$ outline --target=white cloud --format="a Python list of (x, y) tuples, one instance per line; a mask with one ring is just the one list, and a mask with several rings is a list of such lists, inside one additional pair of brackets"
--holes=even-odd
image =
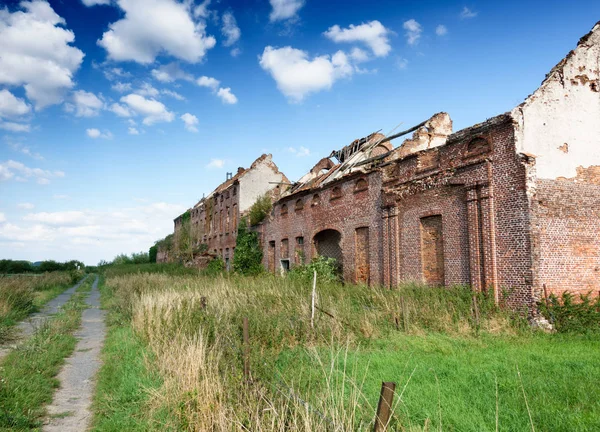
[(185, 100), (185, 97), (178, 93), (177, 92), (166, 89), (162, 89), (160, 93), (171, 97), (180, 101)]
[(16, 97), (9, 91), (5, 89), (0, 90), (0, 117), (16, 117), (21, 116), (27, 114), (31, 111), (31, 107), (22, 99)]
[(199, 122), (196, 116), (189, 113), (186, 113), (181, 116), (181, 118), (185, 124), (185, 129), (191, 132), (198, 132), (197, 126)]
[(230, 51), (231, 56), (234, 57), (234, 58), (239, 56), (242, 52), (242, 50), (238, 47), (234, 48)]
[(112, 0), (81, 0), (83, 4), (89, 7), (91, 7), (97, 5), (109, 5), (111, 1)]
[(195, 7), (193, 12), (195, 16), (193, 17), (206, 19), (207, 18), (211, 15), (211, 11), (207, 8), (210, 6), (211, 0), (205, 0), (205, 1)]
[(342, 29), (339, 25), (335, 25), (329, 28), (324, 34), (328, 38), (337, 43), (354, 43), (359, 42), (369, 47), (375, 56), (380, 57), (386, 56), (391, 50), (391, 46), (388, 37), (392, 32), (381, 24), (379, 21), (376, 20), (358, 25), (351, 25), (347, 28)]
[(192, 75), (182, 70), (177, 63), (169, 63), (171, 64), (162, 65), (155, 69), (153, 69), (151, 73), (153, 77), (159, 81), (164, 82), (173, 82), (179, 80), (193, 81), (194, 79)]
[(444, 25), (438, 25), (435, 30), (436, 35), (441, 36), (442, 36), (446, 35), (448, 31), (446, 26)]
[(220, 159), (214, 159), (214, 158), (206, 165), (208, 169), (209, 168), (221, 168), (224, 166), (225, 162), (224, 160)]
[(19, 152), (33, 158), (37, 160), (44, 160), (44, 158), (40, 153), (34, 152), (27, 146), (20, 142), (8, 138), (10, 137), (5, 137), (5, 140), (10, 147), (15, 151)]
[(144, 117), (143, 124), (148, 125), (158, 122), (170, 122), (174, 119), (174, 115), (172, 112), (168, 111), (164, 104), (154, 99), (147, 99), (142, 96), (135, 94), (130, 94), (126, 96), (123, 96), (120, 100), (121, 102), (126, 104), (130, 113), (132, 111)]
[(156, 97), (159, 95), (159, 91), (150, 84), (148, 83), (143, 83), (139, 89), (134, 92), (136, 94), (147, 97)]
[(0, 213), (0, 223), (2, 223), (6, 222), (6, 218), (4, 214), (5, 213)]
[(202, 76), (196, 80), (197, 85), (204, 87), (207, 87), (215, 91), (218, 87), (220, 83), (220, 81), (214, 78), (205, 76)]
[(396, 61), (396, 67), (401, 70), (403, 70), (407, 68), (408, 64), (408, 60), (404, 58), (400, 57), (398, 57)]
[(0, 11), (0, 72), (0, 83), (12, 86), (24, 86), (27, 98), (35, 103), (36, 109), (41, 109), (49, 105), (60, 103), (65, 92), (73, 86), (73, 75), (78, 69), (84, 56), (83, 52), (70, 45), (75, 39), (74, 33), (62, 27), (66, 24), (64, 19), (55, 13), (46, 1), (24, 1), (20, 3), (21, 9), (11, 13), (5, 8)]
[(126, 71), (121, 68), (115, 68), (117, 67), (113, 68), (110, 68), (103, 71), (104, 74), (106, 78), (107, 79), (111, 81), (116, 79), (119, 78), (131, 78), (132, 76), (131, 72)]
[(473, 11), (469, 8), (465, 6), (459, 15), (461, 19), (466, 19), (475, 18), (478, 14), (478, 12)]
[(219, 88), (217, 95), (222, 101), (223, 103), (228, 104), (236, 104), (238, 101), (237, 97), (232, 93), (230, 88)]
[(269, 17), (271, 22), (286, 20), (291, 19), (298, 19), (297, 14), (300, 9), (304, 6), (304, 0), (269, 0), (272, 10)]
[(407, 44), (411, 45), (415, 45), (418, 41), (421, 36), (422, 31), (422, 27), (415, 19), (411, 19), (404, 22), (403, 27), (406, 31)]
[(351, 51), (349, 56), (354, 62), (359, 63), (365, 62), (369, 60), (369, 56), (368, 53), (361, 49), (357, 47), (354, 47)]
[(109, 110), (113, 112), (115, 114), (120, 117), (130, 117), (134, 115), (134, 113), (126, 106), (117, 103), (113, 103), (110, 107)]
[(222, 16), (222, 26), (221, 30), (225, 40), (223, 43), (224, 46), (230, 46), (236, 43), (240, 39), (241, 35), (241, 31), (237, 24), (236, 20), (232, 12), (225, 12)]
[(83, 90), (78, 90), (73, 93), (72, 100), (75, 105), (67, 104), (65, 105), (65, 109), (69, 112), (74, 111), (77, 117), (90, 117), (97, 116), (104, 105), (103, 101), (94, 94)]
[(54, 196), (53, 194), (53, 199), (60, 200), (68, 199), (71, 198), (67, 195), (55, 194)]
[(301, 102), (307, 94), (331, 88), (334, 82), (340, 78), (352, 75), (353, 69), (344, 53), (339, 51), (331, 57), (326, 55), (317, 57), (310, 60), (307, 52), (287, 46), (282, 48), (274, 48), (268, 45), (260, 58), (260, 66), (274, 78), (280, 91), (293, 102)]
[(137, 128), (133, 127), (129, 127), (128, 129), (128, 133), (131, 135), (139, 135), (139, 130), (138, 132)]
[(26, 181), (31, 178), (36, 179), (39, 184), (45, 184), (49, 183), (51, 179), (64, 177), (65, 173), (61, 171), (56, 171), (44, 170), (40, 168), (31, 168), (22, 163), (11, 160), (0, 163), (0, 181), (6, 181), (12, 179), (16, 181)]
[(310, 150), (307, 148), (303, 146), (301, 146), (297, 149), (294, 147), (289, 147), (288, 150), (289, 152), (294, 154), (298, 157), (310, 156)]
[(100, 211), (84, 209), (72, 209), (68, 211), (30, 213), (17, 222), (0, 224), (0, 242), (3, 246), (8, 242), (20, 242), (26, 244), (25, 248), (31, 255), (22, 258), (31, 260), (46, 259), (54, 259), (62, 261), (76, 257), (83, 260), (88, 264), (95, 264), (101, 259), (111, 259), (119, 253), (129, 253), (147, 249), (158, 239), (172, 232), (172, 219), (186, 210), (184, 206), (171, 203), (156, 202), (121, 208), (111, 208)]
[(197, 63), (203, 58), (208, 50), (214, 47), (216, 42), (215, 38), (206, 34), (204, 21), (194, 21), (190, 10), (192, 2), (179, 2), (175, 0), (115, 0), (125, 14), (123, 18), (109, 25), (109, 30), (104, 33), (98, 44), (107, 50), (109, 58), (118, 61), (133, 61), (144, 64), (152, 64), (158, 55), (167, 54), (191, 63)]
[(112, 85), (111, 88), (115, 91), (122, 93), (126, 92), (131, 91), (132, 87), (131, 83), (124, 83), (119, 81)]
[(3, 129), (12, 132), (30, 132), (30, 124), (26, 124), (11, 122), (0, 121), (0, 129)]
[(111, 139), (114, 137), (113, 136), (111, 132), (106, 130), (103, 132), (95, 128), (91, 128), (86, 130), (87, 135), (91, 138), (94, 139), (100, 138), (105, 139)]
[(35, 207), (34, 204), (25, 202), (26, 203), (18, 203), (17, 206), (20, 209), (30, 210), (34, 208)]

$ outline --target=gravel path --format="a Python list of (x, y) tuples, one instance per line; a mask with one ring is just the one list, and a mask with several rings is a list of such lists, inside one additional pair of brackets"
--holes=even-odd
[(86, 276), (72, 287), (66, 290), (47, 303), (41, 311), (30, 316), (16, 325), (16, 331), (17, 333), (15, 341), (8, 345), (0, 346), (0, 359), (1, 359), (22, 342), (34, 333), (41, 325), (44, 321), (59, 312), (60, 308), (66, 304), (75, 292), (87, 278), (89, 276)]
[(96, 277), (90, 294), (86, 301), (89, 307), (82, 313), (82, 327), (74, 334), (80, 339), (72, 356), (66, 360), (66, 364), (58, 376), (61, 385), (55, 394), (53, 402), (48, 408), (50, 418), (44, 427), (43, 431), (55, 431), (66, 432), (85, 431), (90, 423), (90, 408), (94, 387), (93, 379), (100, 365), (100, 352), (103, 344), (105, 333), (105, 312), (100, 309), (100, 294), (98, 288), (98, 277)]

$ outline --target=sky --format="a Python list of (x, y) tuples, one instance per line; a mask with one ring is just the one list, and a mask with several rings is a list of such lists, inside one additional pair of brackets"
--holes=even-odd
[(0, 259), (59, 260), (80, 259), (90, 266), (123, 253), (145, 251), (157, 240), (173, 231), (173, 219), (207, 194), (240, 166), (247, 167), (263, 153), (271, 153), (276, 164), (293, 182), (324, 156), (372, 132), (408, 128), (441, 111), (449, 112), (456, 131), (512, 109), (536, 89), (546, 75), (600, 19), (600, 2), (580, 0), (567, 7), (560, 1), (420, 1), (212, 0), (6, 0), (0, 1)]

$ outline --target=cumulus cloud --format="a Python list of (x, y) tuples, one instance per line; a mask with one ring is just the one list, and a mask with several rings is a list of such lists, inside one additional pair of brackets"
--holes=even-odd
[(110, 81), (121, 78), (121, 79), (126, 78), (131, 78), (132, 74), (129, 72), (117, 67), (112, 67), (114, 68), (109, 68), (104, 70), (103, 72), (105, 77)]
[(86, 133), (90, 138), (95, 139), (99, 138), (106, 139), (112, 139), (113, 137), (112, 133), (111, 132), (106, 130), (102, 133), (99, 129), (93, 128), (86, 130)]
[(133, 127), (129, 127), (128, 130), (128, 134), (133, 135), (139, 135), (139, 130), (138, 132), (137, 128)]
[(72, 103), (65, 104), (65, 110), (68, 112), (74, 112), (76, 117), (90, 117), (97, 116), (104, 106), (104, 102), (93, 93), (82, 90), (78, 90), (73, 93), (72, 98)]
[(398, 57), (395, 64), (398, 69), (403, 70), (407, 68), (408, 64), (408, 60), (404, 58), (400, 57)]
[(90, 7), (98, 5), (109, 5), (111, 1), (112, 0), (81, 0), (84, 5)]
[(181, 117), (185, 125), (185, 129), (191, 132), (198, 132), (197, 126), (199, 122), (197, 117), (196, 116), (189, 113), (184, 113)]
[(369, 47), (375, 56), (380, 57), (384, 57), (391, 51), (391, 47), (388, 37), (392, 32), (381, 24), (379, 21), (376, 20), (358, 25), (351, 25), (347, 28), (342, 29), (339, 25), (335, 25), (330, 28), (323, 34), (328, 38), (337, 43), (361, 43)]
[(142, 96), (149, 97), (156, 97), (159, 95), (159, 91), (150, 84), (148, 83), (143, 83), (134, 93)]
[(6, 218), (4, 214), (5, 213), (0, 213), (0, 223), (2, 223), (6, 222)]
[(478, 12), (473, 11), (469, 8), (465, 6), (459, 15), (461, 19), (466, 19), (475, 18), (478, 14)]
[(31, 111), (31, 108), (23, 99), (15, 97), (10, 91), (4, 89), (0, 91), (0, 118), (5, 117), (16, 117), (21, 116), (27, 114)]
[(403, 27), (406, 32), (407, 43), (410, 45), (415, 45), (418, 41), (421, 36), (422, 31), (422, 27), (415, 19), (411, 19), (404, 22)]
[(215, 90), (217, 89), (220, 83), (220, 81), (214, 78), (205, 76), (201, 76), (203, 77), (199, 77), (196, 81), (197, 85)]
[(99, 211), (84, 209), (73, 209), (57, 212), (34, 212), (26, 214), (19, 220), (0, 224), (0, 243), (16, 242), (25, 243), (24, 249), (32, 253), (24, 259), (38, 260), (40, 257), (56, 259), (61, 261), (70, 259), (74, 256), (80, 257), (88, 264), (95, 264), (101, 259), (110, 259), (120, 253), (128, 253), (144, 250), (158, 238), (164, 237), (172, 231), (172, 219), (185, 210), (183, 205), (163, 202), (155, 202), (120, 208), (110, 208)]
[(75, 39), (74, 32), (62, 27), (67, 24), (64, 19), (58, 15), (46, 1), (24, 1), (20, 3), (21, 9), (11, 13), (6, 9), (0, 10), (0, 71), (0, 83), (12, 86), (24, 86), (27, 98), (35, 104), (36, 109), (41, 109), (47, 106), (61, 102), (66, 91), (74, 86), (73, 75), (78, 69), (84, 56), (83, 52), (71, 45)]
[(109, 110), (113, 112), (115, 114), (120, 117), (131, 117), (135, 114), (126, 106), (118, 103), (114, 103), (110, 106)]
[(209, 168), (221, 168), (225, 165), (225, 161), (222, 159), (216, 159), (214, 158), (210, 160), (210, 162), (206, 165), (208, 169)]
[(44, 170), (40, 168), (31, 168), (22, 163), (11, 160), (0, 163), (0, 181), (5, 181), (12, 180), (24, 182), (34, 178), (38, 184), (46, 184), (52, 179), (65, 177), (65, 173), (61, 171), (56, 171)]
[(334, 82), (338, 79), (352, 75), (353, 69), (345, 53), (339, 51), (332, 56), (321, 56), (310, 59), (307, 52), (290, 47), (276, 48), (267, 45), (260, 59), (260, 66), (272, 76), (276, 82), (279, 90), (290, 100), (294, 102), (301, 102), (308, 94), (323, 90), (330, 89)]
[(182, 70), (177, 63), (171, 63), (159, 66), (158, 68), (152, 70), (151, 74), (156, 80), (167, 83), (173, 82), (177, 80), (193, 81), (194, 79), (192, 75)]
[(9, 146), (15, 151), (16, 151), (33, 158), (37, 160), (44, 160), (44, 158), (41, 154), (32, 151), (29, 147), (25, 145), (21, 142), (13, 140), (8, 137), (5, 137), (5, 140)]
[(304, 0), (269, 0), (272, 10), (269, 17), (271, 22), (281, 21), (285, 20), (296, 19), (298, 18), (297, 13), (305, 4)]
[(166, 89), (162, 89), (160, 93), (171, 97), (180, 101), (185, 100), (185, 97), (178, 93), (177, 92)]
[(226, 39), (222, 42), (224, 46), (230, 46), (236, 43), (240, 39), (241, 35), (241, 31), (237, 24), (236, 20), (232, 12), (225, 12), (222, 16), (222, 26), (221, 30), (223, 35)]
[(228, 104), (236, 104), (238, 100), (236, 96), (232, 93), (230, 88), (220, 88), (217, 92), (217, 96), (221, 99), (223, 103)]
[[(121, 98), (120, 101), (126, 105), (125, 110), (130, 116), (133, 113), (143, 116), (144, 118), (142, 122), (146, 125), (151, 125), (157, 122), (171, 122), (174, 118), (174, 114), (167, 110), (166, 106), (160, 102), (154, 99), (147, 99), (140, 95), (136, 94), (130, 94)], [(117, 106), (116, 111), (113, 108), (113, 112), (118, 112), (124, 107), (118, 104), (113, 104)]]
[(436, 35), (441, 36), (442, 36), (446, 35), (448, 31), (446, 26), (444, 25), (438, 25), (435, 30)]
[(191, 12), (192, 2), (179, 2), (175, 0), (116, 0), (117, 4), (125, 12), (123, 18), (109, 25), (109, 30), (104, 33), (98, 44), (105, 49), (112, 60), (121, 61), (133, 61), (143, 64), (151, 64), (159, 54), (166, 54), (191, 63), (197, 63), (203, 58), (208, 50), (214, 47), (216, 41), (214, 37), (206, 34), (206, 27), (204, 22), (195, 20)]
[(111, 88), (115, 91), (119, 92), (120, 93), (124, 93), (132, 90), (132, 86), (131, 83), (124, 83), (119, 81), (112, 85)]
[(30, 132), (31, 129), (29, 124), (26, 124), (13, 122), (1, 121), (0, 119), (0, 129), (6, 130), (10, 132), (17, 132), (15, 133), (24, 132)]
[(34, 204), (25, 202), (23, 203), (18, 203), (17, 206), (20, 209), (30, 210), (34, 208), (35, 207)]

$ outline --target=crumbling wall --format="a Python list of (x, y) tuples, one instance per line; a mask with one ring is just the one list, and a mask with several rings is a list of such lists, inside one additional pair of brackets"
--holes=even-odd
[(572, 178), (580, 178), (578, 170), (600, 165), (600, 24), (596, 24), (591, 32), (581, 39), (576, 49), (570, 52), (548, 75), (540, 87), (520, 105), (511, 111), (515, 123), (517, 152), (530, 154), (536, 158), (536, 168), (538, 177), (543, 179)]
[(239, 179), (240, 188), (239, 205), (239, 211), (242, 215), (253, 205), (257, 198), (277, 187), (281, 187), (281, 183), (287, 182), (287, 178), (280, 172), (272, 160), (272, 156), (269, 154), (262, 157), (253, 164)]

